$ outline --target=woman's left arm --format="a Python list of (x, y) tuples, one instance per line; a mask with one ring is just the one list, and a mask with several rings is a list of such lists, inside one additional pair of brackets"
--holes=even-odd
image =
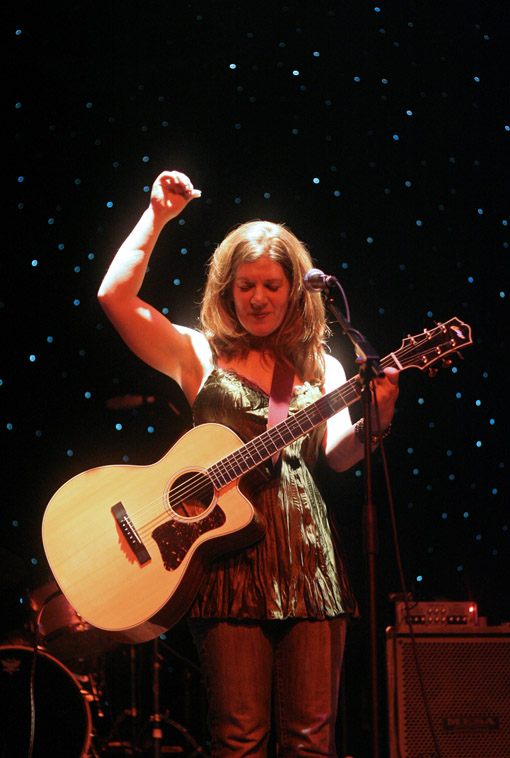
[[(364, 457), (364, 447), (363, 434), (357, 433), (356, 425), (352, 425), (348, 408), (331, 417), (327, 422), (327, 429), (323, 442), (323, 449), (328, 463), (335, 471), (345, 471), (358, 462)], [(381, 432), (385, 431), (391, 423), (399, 390), (398, 385), (398, 370), (389, 368), (385, 370), (385, 376), (375, 379), (375, 391), (380, 422)], [(340, 363), (330, 356), (326, 357), (325, 391), (328, 392), (342, 385), (345, 381), (345, 373)], [(371, 411), (371, 430), (374, 435), (377, 430), (377, 422), (374, 402), (372, 402)]]

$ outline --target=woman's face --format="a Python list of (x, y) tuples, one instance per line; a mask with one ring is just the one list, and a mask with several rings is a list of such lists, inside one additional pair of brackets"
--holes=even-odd
[(237, 317), (242, 326), (252, 335), (258, 337), (264, 337), (268, 336), (278, 329), (282, 323), (287, 310), (290, 290), (290, 285), (282, 266), (268, 258), (264, 257), (256, 261), (240, 265), (235, 275), (232, 287), (232, 294)]

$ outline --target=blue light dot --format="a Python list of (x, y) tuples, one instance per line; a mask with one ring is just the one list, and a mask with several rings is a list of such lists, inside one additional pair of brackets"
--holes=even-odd
[(418, 468), (414, 468), (412, 471), (413, 475), (419, 475), (419, 470)]
[(418, 398), (418, 401), (417, 401), (419, 405), (424, 405), (424, 398), (420, 398), (422, 397)]
[(471, 283), (475, 282), (474, 281), (474, 277), (470, 276), (468, 278), (468, 282)]
[(148, 428), (147, 426), (147, 432), (151, 434), (154, 433), (155, 430), (153, 426), (149, 426)]
[(37, 559), (34, 557), (32, 558), (31, 559), (31, 564), (33, 565), (37, 565), (38, 563)]
[(339, 197), (341, 196), (341, 194), (339, 190), (336, 190), (333, 192), (334, 196)]
[(315, 184), (319, 184), (320, 183), (320, 179), (318, 177), (314, 177), (313, 179), (313, 183)]
[(374, 240), (372, 237), (367, 237), (366, 239), (367, 243), (372, 244)]
[(469, 519), (469, 513), (470, 512), (466, 511), (463, 513), (463, 517), (467, 519), (468, 517)]
[(121, 428), (123, 428), (121, 423), (116, 423), (115, 428), (119, 431), (123, 429)]
[(183, 247), (180, 251), (182, 255), (186, 255), (188, 251), (187, 248)]
[(475, 405), (477, 406), (481, 406), (481, 399), (480, 401), (479, 399), (475, 401)]
[(162, 312), (164, 315), (168, 315), (169, 311), (170, 310), (166, 307), (164, 307), (162, 308)]
[(69, 457), (73, 457), (74, 453), (72, 449), (68, 449), (66, 452), (67, 456)]
[(477, 534), (475, 539), (478, 541), (481, 541), (482, 540), (482, 536), (481, 534)]
[(394, 141), (399, 141), (399, 135), (397, 134), (393, 134), (392, 137)]
[(476, 82), (480, 82), (480, 78), (478, 76), (474, 76), (474, 81)]
[(90, 399), (91, 397), (92, 396), (90, 391), (86, 391), (84, 394), (84, 396), (86, 399)]
[(6, 427), (10, 432), (13, 428), (13, 424), (9, 422), (6, 425)]
[(354, 79), (355, 82), (360, 82), (360, 78), (359, 76), (355, 76)]
[(493, 418), (492, 418), (489, 420), (489, 424), (492, 425), (496, 424), (495, 423), (495, 419)]
[(457, 571), (460, 572), (464, 571), (463, 570), (463, 566), (462, 565), (458, 565), (457, 567)]
[(113, 203), (112, 201), (108, 201), (106, 204), (107, 209), (108, 208), (112, 208), (113, 207)]
[(411, 446), (410, 448), (407, 449), (408, 454), (413, 454), (414, 450)]
[(18, 527), (19, 526), (19, 522), (17, 520), (13, 520), (12, 523), (12, 524), (14, 527)]
[(181, 282), (180, 279), (177, 278), (173, 280), (173, 284), (177, 286), (179, 286)]
[(482, 443), (480, 440), (476, 442), (476, 446), (477, 448), (481, 448), (482, 447)]
[(263, 195), (265, 199), (270, 199), (271, 195), (269, 192), (265, 192), (264, 195)]
[(231, 70), (235, 70), (237, 66), (235, 65), (237, 64), (231, 63), (229, 66), (229, 67)]
[(75, 299), (73, 302), (73, 303), (75, 306), (79, 306), (80, 305), (80, 301), (79, 299)]
[(408, 180), (404, 182), (406, 187), (411, 187), (412, 185), (412, 183)]
[(297, 70), (293, 70), (292, 72), (293, 76), (299, 76), (300, 74), (301, 73)]
[(143, 156), (142, 158), (142, 162), (147, 163), (151, 160), (150, 159), (149, 156)]
[(423, 225), (422, 221), (418, 219), (417, 221), (416, 219), (416, 226), (421, 227)]
[(449, 480), (451, 481), (455, 480), (455, 476), (454, 474), (450, 474), (449, 476)]
[(441, 515), (441, 518), (444, 520), (446, 520), (448, 516), (449, 515), (445, 512), (444, 511)]
[(422, 575), (419, 575), (416, 577), (416, 581), (419, 582), (423, 581), (423, 577)]
[(505, 293), (506, 292), (502, 291), (499, 294), (499, 295), (501, 298), (505, 298)]
[(29, 357), (29, 361), (31, 362), (35, 362), (36, 358), (37, 357), (33, 354), (32, 353)]
[(38, 261), (35, 259), (31, 261), (31, 265), (32, 267), (36, 267), (38, 265)]
[(462, 393), (461, 392), (457, 392), (455, 396), (458, 400), (459, 399), (462, 397)]
[(413, 115), (413, 112), (412, 111), (408, 109), (407, 111), (406, 109), (406, 115), (411, 116)]
[(479, 215), (483, 215), (484, 212), (482, 208), (478, 208), (477, 211), (477, 212)]
[(491, 492), (491, 494), (496, 495), (498, 493), (498, 489), (497, 488), (493, 488)]

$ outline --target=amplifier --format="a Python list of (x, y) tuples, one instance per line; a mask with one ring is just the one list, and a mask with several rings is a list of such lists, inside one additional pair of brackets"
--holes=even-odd
[[(436, 628), (440, 629), (477, 626), (478, 620), (477, 603), (465, 601), (458, 602), (450, 601), (416, 602), (410, 601), (408, 605), (409, 611), (409, 617), (413, 627), (425, 628), (427, 629)], [(406, 604), (402, 601), (397, 601), (395, 605), (395, 629), (403, 631), (408, 628)]]
[[(508, 758), (510, 754), (510, 625), (503, 625), (441, 631), (415, 630), (414, 636), (418, 658), (432, 722), (442, 758)], [(390, 758), (437, 758), (419, 683), (411, 636), (391, 627), (386, 630), (386, 645)]]

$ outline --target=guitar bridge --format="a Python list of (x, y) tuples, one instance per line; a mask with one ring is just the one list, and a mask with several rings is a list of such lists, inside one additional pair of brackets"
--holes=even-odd
[(132, 523), (122, 503), (123, 502), (119, 502), (111, 508), (112, 513), (118, 524), (128, 544), (141, 566), (151, 560), (150, 555)]

